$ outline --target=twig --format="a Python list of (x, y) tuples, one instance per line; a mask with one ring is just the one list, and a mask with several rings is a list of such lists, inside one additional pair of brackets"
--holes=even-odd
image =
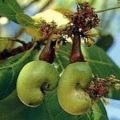
[(102, 10), (96, 11), (96, 13), (100, 13), (105, 12), (112, 10), (119, 9), (120, 7), (120, 6), (116, 7), (115, 7)]

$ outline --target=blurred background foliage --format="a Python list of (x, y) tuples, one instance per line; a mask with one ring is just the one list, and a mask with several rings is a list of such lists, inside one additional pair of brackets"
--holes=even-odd
[[(98, 40), (97, 45), (101, 47), (105, 50), (106, 50), (108, 54), (116, 63), (116, 64), (120, 66), (120, 52), (119, 54), (120, 48), (120, 11), (119, 9), (117, 10), (113, 10), (99, 14), (100, 20), (101, 18), (100, 28), (97, 29), (100, 31), (101, 36)], [(31, 16), (35, 15), (35, 14), (43, 11), (50, 8), (51, 9), (62, 8), (72, 10), (74, 11), (76, 8), (76, 1), (74, 0), (17, 0), (17, 1), (24, 10), (25, 13)], [(0, 17), (0, 37), (13, 37), (18, 38), (22, 40), (29, 41), (31, 40), (31, 36), (30, 36), (24, 32), (24, 28), (23, 28), (19, 25), (9, 20), (8, 18), (4, 17)], [(96, 11), (113, 7), (120, 5), (120, 1), (118, 0), (88, 0), (90, 4), (94, 7)], [(119, 109), (120, 103), (120, 102), (111, 100), (110, 103), (112, 103), (106, 106), (106, 107), (110, 120), (120, 120), (120, 115), (119, 117), (120, 111), (120, 107)], [(7, 42), (5, 47), (10, 47), (8, 46), (7, 46)], [(82, 0), (77, 0), (80, 1)], [(14, 44), (13, 42), (12, 44)]]

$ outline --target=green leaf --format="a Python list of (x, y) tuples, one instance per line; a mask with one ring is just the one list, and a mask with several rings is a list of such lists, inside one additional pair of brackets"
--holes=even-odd
[[(43, 104), (36, 108), (31, 108), (27, 107), (20, 102), (17, 96), (17, 95), (16, 91), (15, 91), (7, 97), (4, 99), (0, 101), (0, 120), (108, 120), (106, 116), (106, 112), (103, 110), (105, 110), (102, 103), (96, 103), (92, 109), (93, 110), (84, 115), (80, 116), (73, 116), (63, 111), (59, 105), (57, 98), (56, 91), (56, 90), (52, 91), (47, 93), (44, 101)], [(96, 115), (95, 119), (94, 116), (94, 115)]]
[(18, 13), (17, 15), (16, 13), (16, 18), (19, 24), (20, 24), (25, 27), (34, 27), (32, 28), (36, 27), (35, 24), (34, 20), (29, 16), (23, 13)]
[(100, 37), (97, 42), (96, 45), (100, 47), (104, 50), (106, 51), (109, 50), (110, 46), (111, 48), (114, 42), (114, 39), (112, 35), (104, 35)]
[(0, 51), (1, 53), (4, 49), (8, 49), (12, 48), (15, 42), (15, 41), (12, 40), (7, 38), (0, 37)]
[[(110, 89), (108, 94), (107, 97), (113, 99), (120, 100), (120, 88), (118, 88), (118, 89), (113, 87), (113, 88)], [(119, 87), (120, 87), (120, 86), (119, 85)]]
[(15, 89), (15, 88), (17, 77), (19, 73), (22, 68), (27, 62), (32, 61), (34, 56), (36, 52), (36, 51), (30, 49), (30, 50), (27, 51), (23, 53), (17, 55), (6, 60), (2, 63), (0, 65), (0, 99), (2, 99), (11, 93), (12, 90)]
[(120, 5), (120, 0), (117, 0), (118, 5)]
[(108, 118), (107, 113), (103, 104), (100, 100), (96, 103), (94, 103), (93, 108), (92, 106), (94, 116), (94, 120), (108, 120)]
[(60, 73), (65, 69), (68, 64), (70, 64), (69, 57), (70, 57), (71, 45), (69, 42), (68, 44), (61, 46), (61, 47), (58, 51), (57, 56), (55, 62), (56, 67), (57, 69)]
[(0, 110), (0, 119), (3, 120), (27, 120), (22, 118), (24, 117), (22, 116), (25, 116), (25, 111), (26, 107), (20, 102), (17, 96), (16, 91), (13, 91), (11, 94), (4, 99), (0, 101), (0, 107), (1, 105)]
[(17, 22), (16, 17), (16, 13), (22, 13), (23, 12), (21, 8), (17, 2), (15, 1), (17, 0), (0, 0), (0, 14), (1, 16), (5, 16), (9, 18), (9, 19), (14, 21)]
[(116, 78), (120, 79), (120, 70), (119, 68), (112, 60), (104, 51), (104, 50), (96, 46), (89, 47), (85, 47), (84, 45), (83, 50), (83, 51), (86, 61), (88, 61), (88, 62), (92, 69), (94, 75), (105, 78), (111, 75), (115, 75), (116, 77)]

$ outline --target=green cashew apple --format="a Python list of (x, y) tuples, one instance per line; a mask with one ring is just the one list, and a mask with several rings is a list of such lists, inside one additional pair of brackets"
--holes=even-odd
[(17, 92), (18, 96), (22, 102), (26, 105), (31, 107), (35, 107), (39, 106), (42, 102), (44, 98), (44, 92), (50, 90), (54, 89), (57, 85), (58, 80), (59, 78), (58, 74), (56, 70), (52, 65), (53, 64), (48, 63), (44, 61), (39, 61), (33, 61), (26, 64), (21, 71), (18, 77), (17, 84)]
[(88, 111), (92, 104), (92, 101), (88, 94), (85, 91), (85, 90), (88, 86), (90, 83), (92, 79), (92, 72), (88, 64), (89, 63), (83, 62), (75, 62), (77, 63), (73, 63), (67, 66), (61, 77), (60, 81), (59, 81), (57, 93), (58, 99), (60, 105), (63, 109), (65, 111), (70, 114), (75, 115), (80, 115), (86, 113)]

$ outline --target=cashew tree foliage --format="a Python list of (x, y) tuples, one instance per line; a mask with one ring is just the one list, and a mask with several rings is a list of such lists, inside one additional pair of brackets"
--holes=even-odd
[[(94, 0), (89, 2), (82, 0), (78, 0), (75, 4), (75, 10), (71, 10), (63, 8), (48, 9), (33, 16), (29, 16), (24, 12), (24, 8), (20, 6), (16, 0), (0, 0), (0, 16), (6, 17), (11, 21), (17, 24), (22, 27), (27, 35), (31, 36), (31, 41), (26, 43), (26, 40), (21, 40), (15, 37), (0, 37), (0, 120), (108, 120), (107, 113), (105, 109), (104, 99), (106, 98), (120, 100), (120, 69), (110, 57), (106, 53), (108, 49), (112, 46), (114, 39), (111, 34), (103, 34), (102, 30), (100, 27), (100, 23), (102, 23), (102, 20), (98, 14), (106, 11), (119, 8), (119, 7), (108, 9), (101, 10), (99, 11), (93, 8)], [(20, 43), (20, 46), (14, 47), (15, 43)]]

